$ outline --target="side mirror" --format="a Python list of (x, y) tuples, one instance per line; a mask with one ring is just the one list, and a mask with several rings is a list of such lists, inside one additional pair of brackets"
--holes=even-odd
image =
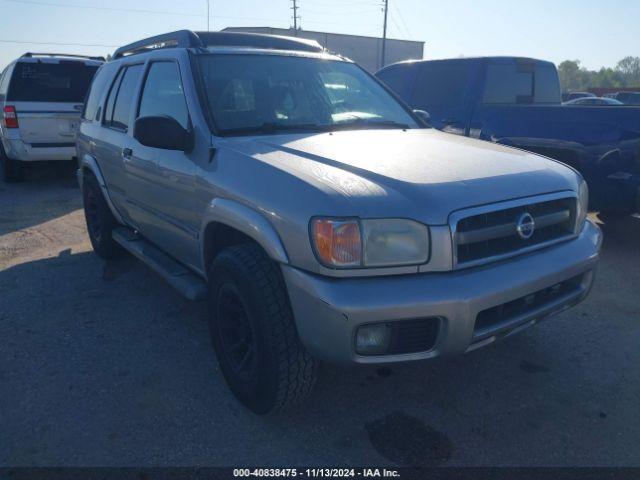
[(192, 133), (188, 130), (182, 127), (178, 121), (172, 117), (168, 116), (147, 116), (136, 119), (134, 127), (134, 138), (143, 145), (156, 148), (171, 150), (190, 151), (192, 147)]
[(415, 114), (427, 125), (430, 125), (431, 118), (429, 113), (427, 111), (418, 109), (414, 109), (413, 112)]

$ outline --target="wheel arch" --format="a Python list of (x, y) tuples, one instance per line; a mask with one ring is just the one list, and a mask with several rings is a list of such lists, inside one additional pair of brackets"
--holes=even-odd
[(288, 256), (279, 235), (269, 221), (258, 212), (238, 202), (232, 200), (217, 198), (212, 201), (207, 208), (203, 220), (201, 230), (201, 254), (203, 269), (206, 272), (210, 263), (219, 251), (229, 246), (248, 241), (252, 241), (260, 246), (273, 261), (285, 264), (289, 263)]
[(79, 167), (77, 171), (78, 182), (81, 190), (82, 191), (84, 181), (84, 177), (87, 173), (91, 173), (96, 179), (99, 185), (103, 195), (114, 217), (119, 223), (124, 225), (125, 223), (122, 217), (111, 200), (106, 183), (98, 164), (97, 160), (92, 155), (85, 154), (79, 161)]

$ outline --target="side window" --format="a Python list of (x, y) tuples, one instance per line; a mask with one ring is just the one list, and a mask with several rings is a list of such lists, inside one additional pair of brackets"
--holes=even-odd
[(458, 109), (463, 109), (470, 76), (468, 62), (457, 62), (444, 61), (423, 64), (419, 71), (415, 85), (411, 105), (428, 111), (434, 107), (446, 107)]
[(125, 69), (121, 69), (118, 73), (111, 87), (107, 101), (105, 109), (104, 121), (104, 125), (110, 126), (112, 120), (115, 101)]
[(84, 107), (83, 118), (91, 121), (98, 118), (99, 102), (110, 78), (112, 78), (111, 74), (111, 70), (103, 66), (97, 72), (91, 84)]
[(557, 71), (553, 64), (540, 63), (535, 66), (535, 86), (534, 103), (541, 104), (557, 104), (561, 103), (561, 97), (560, 84)]
[(386, 68), (375, 75), (406, 102), (410, 102), (410, 81), (413, 77), (415, 66), (407, 64), (398, 64)]
[(188, 112), (183, 88), (177, 64), (171, 61), (151, 62), (141, 97), (138, 117), (163, 115), (172, 117), (179, 122), (184, 129), (188, 128)]
[(10, 66), (5, 68), (4, 72), (0, 72), (0, 101), (4, 99), (7, 95), (10, 78), (12, 76), (13, 68), (14, 67)]
[(520, 68), (516, 63), (507, 63), (505, 64), (491, 64), (487, 66), (485, 78), (485, 87), (483, 99), (483, 103), (488, 104), (521, 104), (532, 103), (534, 91), (534, 73), (533, 69)]
[(143, 65), (136, 65), (126, 68), (120, 84), (113, 109), (113, 113), (110, 126), (127, 132), (131, 107), (142, 70)]

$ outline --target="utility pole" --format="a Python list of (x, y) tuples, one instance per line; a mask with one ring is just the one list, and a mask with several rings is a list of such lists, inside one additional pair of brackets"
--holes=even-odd
[(295, 35), (297, 36), (298, 26), (298, 15), (297, 13), (298, 9), (297, 0), (292, 0), (292, 4), (293, 6), (291, 7), (293, 11), (293, 27)]
[(211, 31), (210, 30), (210, 0), (207, 0), (207, 32)]
[(387, 25), (388, 4), (388, 0), (384, 0), (384, 12), (383, 35), (382, 42), (381, 63), (381, 67), (379, 68), (384, 68), (385, 64), (386, 47)]

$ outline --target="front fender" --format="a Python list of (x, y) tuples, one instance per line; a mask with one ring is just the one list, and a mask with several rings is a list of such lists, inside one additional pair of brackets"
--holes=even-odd
[[(284, 264), (289, 264), (289, 259), (281, 240), (275, 229), (267, 219), (257, 211), (246, 206), (236, 201), (220, 198), (216, 198), (208, 205), (204, 215), (201, 227), (200, 238), (205, 240), (207, 226), (213, 223), (218, 223), (226, 225), (243, 233), (258, 243), (274, 261)], [(204, 240), (201, 244), (201, 253), (202, 265), (206, 265)]]

